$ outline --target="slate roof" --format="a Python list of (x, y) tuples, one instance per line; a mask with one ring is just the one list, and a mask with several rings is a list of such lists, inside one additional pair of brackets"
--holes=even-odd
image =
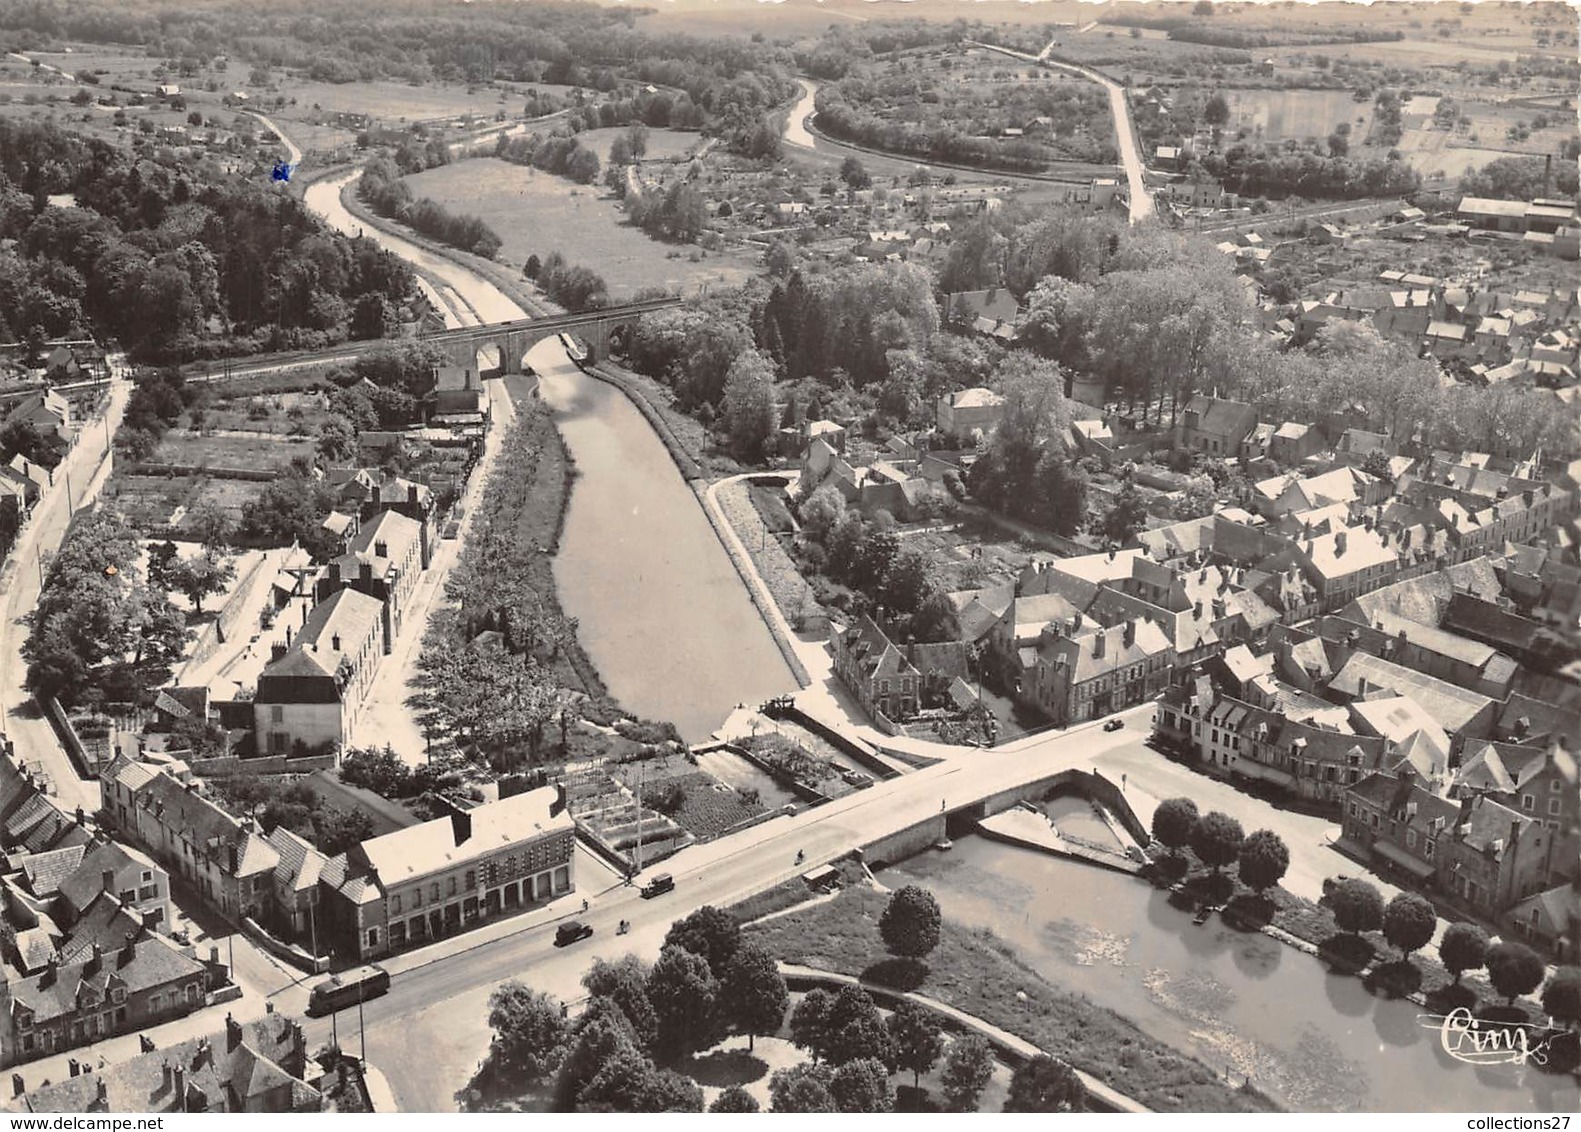
[[(323, 1103), (319, 1092), (299, 1077), (306, 1069), (300, 1026), (276, 1012), (205, 1038), (192, 1038), (125, 1060), (103, 1065), (90, 1074), (69, 1077), (22, 1094), (11, 1106), (21, 1111), (75, 1113), (99, 1111), (148, 1113), (191, 1110), (217, 1111), (256, 1106), (265, 1093), (278, 1087), (289, 1087), (290, 1111), (317, 1111)], [(176, 1096), (170, 1070), (178, 1065), (183, 1071), (185, 1097)]]
[(74, 910), (80, 911), (88, 906), (102, 889), (104, 872), (120, 872), (129, 866), (140, 870), (154, 871), (159, 867), (144, 854), (134, 848), (104, 839), (92, 846), (82, 859), (80, 865), (60, 887), (60, 894)]
[(309, 891), (317, 886), (328, 858), (310, 843), (284, 826), (278, 826), (266, 838), (278, 857), (275, 869), (276, 881), (293, 892)]
[(354, 853), (367, 862), (386, 886), (489, 856), (500, 849), (575, 828), (573, 820), (566, 809), (551, 817), (550, 810), (560, 797), (555, 787), (545, 787), (479, 806), (467, 812), (465, 820), (470, 823), (470, 836), (458, 838), (456, 821), (449, 817), (433, 820), (362, 842)]
[(132, 940), (119, 943), (115, 949), (96, 959), (90, 956), (80, 961), (60, 964), (56, 969), (9, 982), (14, 1005), (29, 1009), (37, 1022), (73, 1016), (78, 1012), (79, 993), (85, 988), (102, 1000), (113, 982), (119, 981), (131, 995), (189, 981), (205, 986), (206, 968), (195, 959), (181, 952), (166, 939), (143, 929)]
[[(260, 676), (333, 677), (337, 674), (341, 661), (350, 659), (346, 652), (333, 649), (333, 637), (338, 634), (344, 646), (359, 646), (382, 624), (383, 602), (353, 589), (341, 589), (314, 607), (285, 655), (267, 665)], [(258, 702), (269, 702), (261, 695)]]
[(60, 889), (61, 883), (71, 876), (83, 858), (87, 847), (79, 845), (27, 856), (18, 862), (29, 890), (35, 897), (46, 898), (55, 895)]
[(1490, 698), (1394, 663), (1358, 651), (1350, 654), (1328, 685), (1330, 690), (1354, 698), (1367, 696), (1384, 690), (1413, 698), (1450, 734), (1458, 734), (1471, 724), (1477, 715), (1495, 702)]

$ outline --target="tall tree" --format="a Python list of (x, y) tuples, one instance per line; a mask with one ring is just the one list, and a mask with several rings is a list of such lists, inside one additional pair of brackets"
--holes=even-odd
[(1432, 905), (1422, 897), (1413, 893), (1400, 893), (1389, 902), (1385, 909), (1382, 928), (1385, 938), (1407, 958), (1415, 951), (1428, 943), (1436, 930), (1437, 917)]
[(490, 1050), (491, 1069), (502, 1078), (531, 1087), (551, 1076), (564, 1058), (571, 1034), (560, 1003), (547, 994), (532, 990), (513, 979), (500, 985), (490, 996), (488, 1021), (493, 1033)]
[(658, 1022), (658, 1038), (654, 1048), (668, 1058), (679, 1058), (690, 1052), (706, 1048), (716, 1040), (718, 1024), (716, 1009), (718, 986), (705, 958), (678, 946), (665, 946), (649, 975), (647, 990)]
[(1081, 1110), (1085, 1097), (1085, 1088), (1069, 1065), (1043, 1054), (1039, 1054), (1025, 1062), (1014, 1071), (1004, 1107), (1004, 1112), (1041, 1113)]
[(1340, 882), (1327, 897), (1337, 925), (1341, 931), (1357, 934), (1378, 929), (1382, 925), (1384, 905), (1378, 889), (1368, 881), (1352, 878)]
[(888, 1070), (882, 1062), (872, 1058), (859, 1058), (840, 1065), (835, 1069), (830, 1081), (829, 1090), (839, 1112), (846, 1113), (884, 1113), (893, 1111), (894, 1097), (888, 1078)]
[(1185, 797), (1166, 799), (1155, 809), (1151, 829), (1154, 839), (1177, 855), (1191, 842), (1193, 832), (1198, 820), (1198, 808), (1192, 799)]
[(773, 393), (774, 372), (770, 361), (755, 349), (741, 354), (731, 365), (726, 375), (721, 406), (721, 419), (729, 439), (732, 453), (745, 463), (761, 462), (772, 446), (778, 424)]
[(1290, 857), (1288, 849), (1283, 840), (1271, 830), (1264, 829), (1255, 831), (1246, 837), (1239, 850), (1239, 874), (1241, 881), (1259, 893), (1278, 884), (1288, 869)]
[(1513, 941), (1502, 941), (1489, 948), (1486, 961), (1489, 980), (1497, 992), (1505, 997), (1511, 1005), (1517, 997), (1534, 992), (1542, 984), (1545, 967), (1542, 957), (1527, 945)]
[(838, 1110), (830, 1089), (833, 1072), (827, 1065), (803, 1064), (789, 1068), (777, 1070), (770, 1079), (771, 1113), (832, 1113)]
[(992, 1048), (986, 1039), (977, 1034), (968, 1034), (952, 1040), (940, 1080), (947, 1111), (958, 1113), (976, 1112), (983, 1091), (992, 1078), (994, 1059)]
[(730, 913), (710, 905), (705, 905), (682, 919), (674, 922), (665, 936), (663, 947), (678, 946), (703, 957), (717, 978), (723, 977), (741, 944), (740, 925)]
[(913, 1071), (915, 1088), (920, 1085), (920, 1074), (931, 1071), (944, 1049), (941, 1026), (934, 1013), (908, 1001), (898, 1006), (887, 1019), (886, 1026), (896, 1050), (896, 1059), (899, 1067)]
[(1217, 871), (1235, 862), (1245, 838), (1240, 823), (1228, 815), (1215, 811), (1202, 816), (1194, 826), (1191, 839), (1192, 850), (1202, 862)]
[(1543, 990), (1542, 1000), (1543, 1008), (1553, 1021), (1567, 1029), (1575, 1029), (1581, 1025), (1581, 968), (1574, 966), (1563, 966), (1557, 968), (1549, 978)]
[(647, 986), (650, 970), (634, 955), (629, 954), (616, 960), (595, 959), (592, 966), (583, 976), (581, 983), (591, 997), (605, 999), (617, 1006), (630, 1025), (637, 1044), (643, 1051), (652, 1051), (658, 1037), (658, 1019), (652, 1003), (648, 997)]
[(749, 1036), (749, 1051), (754, 1049), (756, 1035), (777, 1033), (789, 1007), (789, 996), (784, 979), (773, 956), (756, 943), (745, 943), (736, 952), (727, 969), (720, 990), (719, 999), (723, 1016), (738, 1030)]
[(1487, 935), (1478, 925), (1464, 921), (1449, 924), (1439, 945), (1440, 960), (1452, 974), (1457, 986), (1464, 972), (1482, 967), (1485, 961), (1489, 944)]
[(920, 959), (938, 946), (942, 918), (938, 903), (930, 891), (914, 885), (906, 885), (892, 894), (879, 920), (879, 930), (887, 948), (894, 954), (908, 958)]

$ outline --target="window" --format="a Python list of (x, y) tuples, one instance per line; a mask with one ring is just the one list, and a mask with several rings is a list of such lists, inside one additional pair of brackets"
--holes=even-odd
[(1425, 857), (1429, 860), (1433, 860), (1435, 853), (1435, 847), (1436, 843), (1431, 837), (1424, 839), (1424, 851)]
[(476, 885), (476, 871), (468, 869), (465, 874), (464, 886), (467, 891), (471, 891), (475, 889)]
[(391, 909), (392, 913), (398, 914), (402, 912), (402, 900), (400, 894), (394, 894), (391, 898)]
[(272, 706), (270, 709), (270, 718), (271, 722), (278, 723), (283, 722), (283, 706)]
[(1522, 803), (1522, 810), (1530, 812), (1535, 809), (1535, 800), (1532, 794), (1523, 794), (1521, 799)]
[(379, 929), (376, 927), (367, 930), (367, 947), (373, 948), (378, 946), (379, 934)]
[(1379, 828), (1380, 824), (1379, 815), (1375, 813), (1369, 814), (1371, 828), (1375, 830)]
[(1553, 798), (1549, 801), (1548, 812), (1551, 815), (1559, 815), (1561, 811), (1561, 798)]
[(421, 886), (417, 886), (414, 890), (412, 896), (412, 904), (414, 909), (422, 906), (422, 893)]
[(430, 886), (430, 899), (434, 902), (440, 901), (440, 886), (438, 882), (433, 882)]
[(137, 899), (137, 895), (136, 891), (132, 889), (122, 890), (119, 894), (119, 900), (124, 905), (134, 904)]
[(1550, 779), (1550, 792), (1555, 793), (1559, 792), (1561, 789), (1561, 783), (1558, 778)]
[(148, 1001), (150, 1013), (157, 1013), (161, 1009), (162, 1003), (162, 996), (156, 992), (150, 996)]
[(125, 1002), (127, 995), (125, 987), (114, 987), (111, 992), (111, 999), (113, 1003), (120, 1004)]
[(457, 879), (453, 874), (448, 879), (447, 894), (451, 896), (456, 895), (458, 886)]
[(1406, 841), (1408, 848), (1416, 848), (1417, 834), (1414, 829), (1408, 829), (1406, 835)]

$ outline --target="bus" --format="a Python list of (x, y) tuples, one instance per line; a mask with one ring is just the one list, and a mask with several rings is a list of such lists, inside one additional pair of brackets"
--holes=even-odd
[(390, 977), (387, 971), (375, 965), (368, 965), (347, 970), (323, 980), (312, 987), (306, 1012), (310, 1016), (322, 1016), (379, 996), (387, 992), (390, 986)]

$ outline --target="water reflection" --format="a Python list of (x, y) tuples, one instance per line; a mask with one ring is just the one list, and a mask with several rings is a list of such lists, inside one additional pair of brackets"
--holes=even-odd
[(1574, 1082), (1528, 1070), (1476, 1069), (1444, 1056), (1434, 1033), (1416, 1026), (1423, 1009), (1408, 1001), (1375, 998), (1358, 979), (1330, 974), (1319, 961), (1261, 935), (1235, 932), (1216, 917), (1201, 927), (1169, 903), (1166, 893), (1122, 875), (975, 837), (961, 837), (950, 854), (925, 854), (884, 871), (886, 884), (918, 883), (932, 889), (948, 917), (993, 928), (1025, 963), (1053, 982), (1118, 1012), (1152, 1035), (1240, 1082), (1244, 1076), (1288, 1108), (1309, 1111), (1574, 1111), (1580, 1102)]

